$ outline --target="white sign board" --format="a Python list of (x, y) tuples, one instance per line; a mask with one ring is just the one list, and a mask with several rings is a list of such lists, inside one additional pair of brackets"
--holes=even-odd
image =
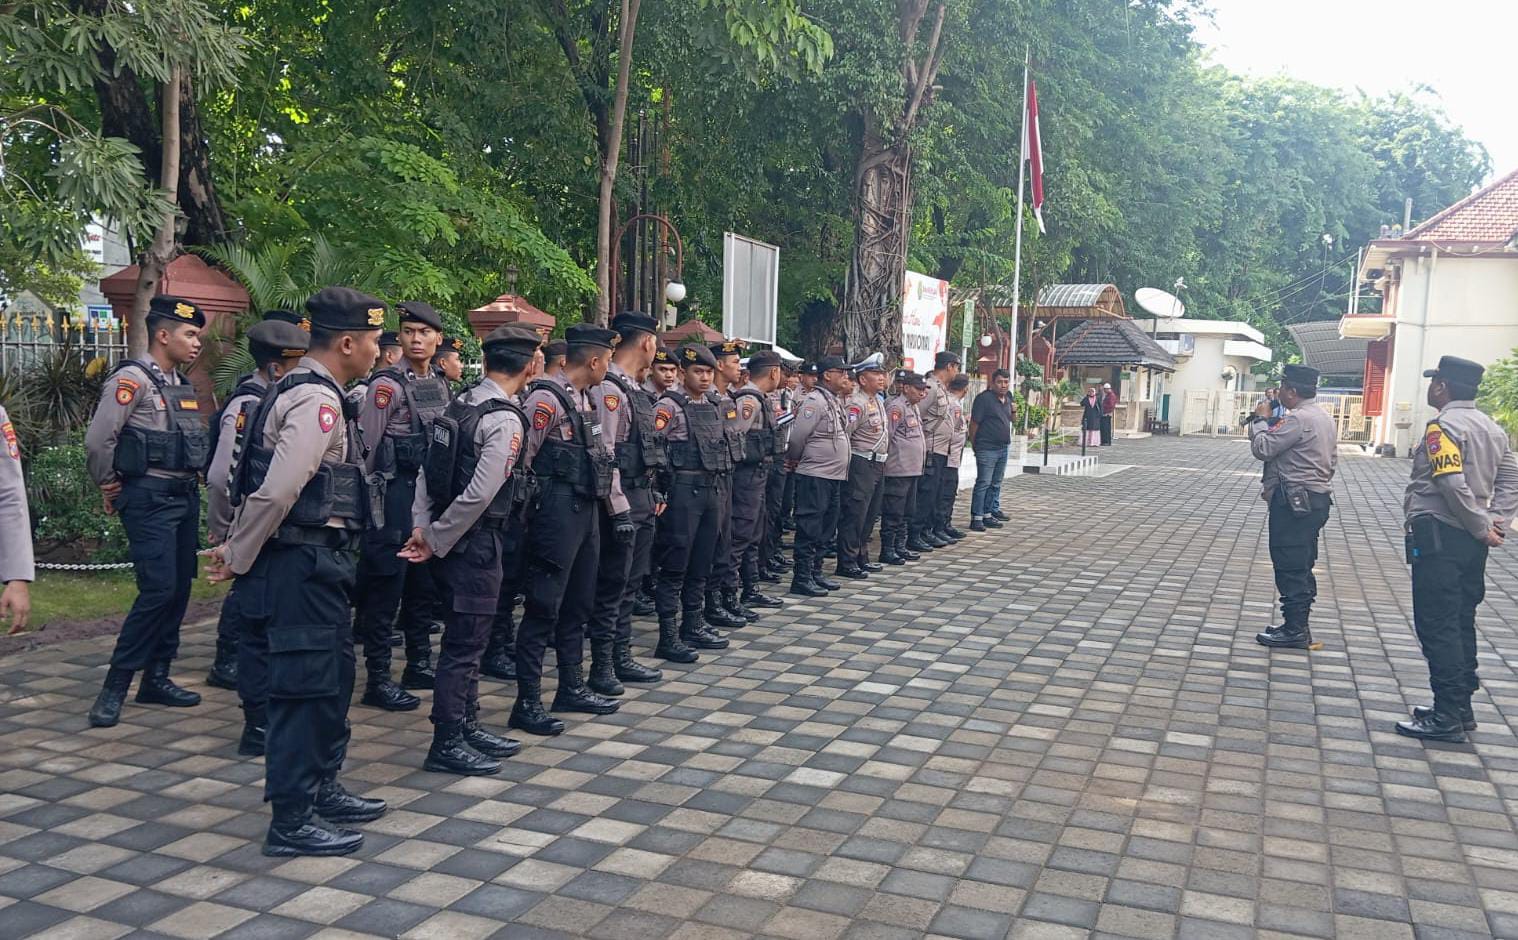
[(946, 348), (949, 302), (949, 282), (915, 272), (907, 271), (902, 300), (903, 367), (912, 371), (925, 372), (932, 368), (935, 355)]
[(732, 233), (724, 233), (723, 302), (723, 332), (725, 336), (760, 342), (773, 346), (776, 341), (779, 251), (778, 247)]

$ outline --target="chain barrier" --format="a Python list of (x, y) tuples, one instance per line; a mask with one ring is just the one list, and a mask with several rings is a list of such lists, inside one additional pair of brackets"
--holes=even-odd
[(133, 567), (132, 562), (101, 564), (70, 564), (42, 563), (35, 563), (35, 568), (42, 570), (75, 571), (101, 571), (129, 569)]

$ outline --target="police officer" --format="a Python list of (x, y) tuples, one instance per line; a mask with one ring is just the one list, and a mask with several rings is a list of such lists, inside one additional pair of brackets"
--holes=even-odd
[(965, 538), (965, 533), (952, 525), (953, 510), (959, 487), (959, 471), (968, 434), (968, 420), (964, 411), (964, 402), (970, 383), (969, 376), (960, 373), (948, 381), (948, 424), (950, 432), (949, 448), (946, 457), (945, 472), (939, 487), (939, 504), (936, 519), (938, 526), (936, 530), (946, 538), (957, 541)]
[(615, 536), (630, 542), (633, 532), (625, 500), (614, 504), (615, 461), (597, 420), (596, 388), (604, 379), (617, 335), (613, 331), (579, 323), (566, 331), (565, 369), (532, 382), (524, 409), (530, 421), (523, 462), (531, 468), (538, 484), (528, 521), (525, 613), (517, 638), (518, 695), (508, 725), (535, 735), (557, 735), (564, 730), (563, 722), (546, 714), (541, 703), (541, 677), (544, 652), (551, 636), (555, 644), (559, 681), (552, 709), (605, 715), (617, 711), (617, 703), (590, 690), (584, 683), (582, 670), (585, 627), (593, 605), (599, 553), (599, 515), (604, 500), (616, 521)]
[(268, 678), (265, 797), (274, 811), (262, 852), (268, 856), (344, 855), (362, 846), (363, 835), (340, 826), (374, 819), (385, 813), (385, 802), (350, 795), (337, 780), (349, 737), (347, 714), (354, 681), (354, 658), (349, 597), (355, 586), (355, 557), (360, 532), (370, 523), (383, 479), (365, 472), (356, 429), (346, 421), (342, 385), (367, 373), (378, 356), (377, 342), (386, 313), (383, 302), (353, 289), (329, 286), (306, 302), (312, 325), (309, 354), (267, 394), (245, 424), (246, 443), (233, 470), (232, 499), (237, 508), (224, 542), (213, 549), (208, 577), (215, 582), (237, 576), (243, 613), (244, 664), (254, 659), (266, 665)]
[(404, 351), (397, 331), (384, 331), (381, 335), (380, 344), (380, 356), (376, 368), (383, 369), (398, 365), (404, 357)]
[(842, 481), (847, 477), (849, 462), (849, 439), (843, 406), (838, 396), (849, 380), (844, 361), (836, 356), (825, 356), (816, 363), (821, 381), (800, 400), (798, 416), (789, 433), (787, 458), (795, 478), (796, 535), (791, 593), (812, 597), (823, 596), (842, 585), (822, 577), (823, 554), (836, 538), (838, 526), (838, 508)]
[[(441, 344), (443, 317), (426, 302), (410, 301), (398, 304), (399, 332), (405, 363), (373, 374), (358, 413), (368, 470), (386, 476), (385, 526), (365, 532), (360, 551), (354, 632), (363, 646), (367, 679), (362, 704), (390, 711), (407, 711), (417, 708), (421, 700), (406, 690), (433, 687), (430, 630), (438, 605), (429, 565), (406, 565), (397, 554), (409, 537), (417, 477), (428, 442), (432, 423), (450, 403), (449, 383), (432, 369)], [(398, 626), (404, 640), (407, 663), (399, 686), (391, 678), (392, 635)]]
[(797, 360), (780, 357), (780, 380), (774, 389), (766, 395), (776, 436), (776, 459), (772, 460), (766, 480), (765, 505), (766, 518), (760, 552), (758, 578), (760, 582), (779, 583), (783, 572), (790, 569), (790, 563), (784, 556), (782, 546), (786, 494), (790, 487), (790, 476), (784, 456), (788, 448), (789, 426), (794, 419), (792, 387), (797, 381), (796, 371), (801, 363)]
[(729, 641), (708, 625), (704, 617), (705, 592), (719, 535), (721, 483), (718, 477), (731, 471), (731, 459), (723, 432), (722, 417), (710, 393), (717, 361), (707, 347), (690, 343), (679, 350), (681, 383), (667, 390), (655, 404), (655, 430), (665, 435), (668, 465), (658, 486), (667, 496), (667, 505), (657, 524), (655, 540), (657, 571), (655, 594), (660, 636), (655, 655), (671, 662), (694, 663), (699, 655), (692, 649), (725, 649)]
[(916, 496), (916, 517), (909, 544), (913, 550), (921, 552), (943, 547), (955, 541), (940, 530), (938, 516), (941, 504), (940, 488), (947, 484), (947, 458), (952, 437), (948, 384), (960, 370), (960, 357), (954, 353), (946, 351), (936, 354), (933, 372), (926, 378), (927, 395), (920, 407), (928, 454)]
[[(770, 465), (784, 460), (784, 452), (780, 450), (774, 411), (769, 397), (781, 383), (780, 356), (772, 351), (762, 349), (746, 362), (747, 382), (730, 394), (737, 411), (737, 427), (742, 444), (742, 452), (733, 473), (731, 574), (722, 587), (722, 606), (743, 614), (749, 619), (758, 619), (755, 610), (783, 607), (782, 600), (764, 594), (758, 587), (760, 556), (767, 513), (765, 504)], [(737, 580), (743, 585), (741, 597), (737, 591)]]
[[(404, 357), (398, 333), (394, 331), (385, 331), (381, 333), (380, 346), (380, 356), (370, 376), (361, 379), (351, 384), (348, 388), (345, 396), (356, 408), (364, 401), (368, 393), (369, 379), (375, 373), (395, 366), (402, 361)], [(288, 311), (276, 310), (266, 315), (264, 319), (285, 319), (298, 325), (304, 317)]]
[(869, 560), (868, 545), (871, 530), (879, 513), (884, 490), (884, 466), (889, 453), (889, 427), (884, 404), (878, 394), (885, 386), (886, 376), (882, 358), (877, 353), (854, 367), (857, 389), (849, 398), (845, 412), (850, 452), (848, 474), (841, 505), (838, 540), (837, 576), (862, 580), (871, 571), (881, 571), (881, 566)]
[(1303, 365), (1284, 365), (1279, 399), (1289, 411), (1272, 425), (1267, 402), (1260, 402), (1248, 425), (1252, 455), (1265, 463), (1262, 478), (1262, 496), (1269, 506), (1269, 546), (1284, 623), (1257, 634), (1256, 641), (1265, 646), (1306, 649), (1311, 646), (1310, 611), (1316, 596), (1316, 581), (1311, 571), (1317, 559), (1319, 534), (1329, 518), (1333, 477), (1337, 462), (1337, 433), (1334, 420), (1315, 401), (1319, 372)]
[(128, 539), (139, 593), (121, 628), (104, 683), (88, 718), (96, 728), (116, 725), (134, 672), (144, 670), (136, 698), (139, 703), (187, 707), (199, 704), (200, 696), (175, 685), (169, 678), (169, 665), (178, 650), (179, 634), (197, 564), (200, 502), (198, 477), (207, 462), (208, 432), (195, 390), (178, 369), (197, 359), (206, 318), (198, 306), (179, 297), (160, 295), (151, 299), (146, 324), (149, 340), (146, 358), (124, 361), (107, 380), (86, 436), (88, 471), (105, 498), (107, 511), (119, 513)]
[(567, 342), (563, 339), (548, 342), (543, 350), (545, 359), (542, 371), (543, 375), (550, 378), (556, 378), (562, 375), (564, 370), (567, 351)]
[(736, 601), (737, 572), (732, 560), (732, 543), (733, 481), (734, 473), (744, 453), (743, 424), (740, 420), (738, 407), (731, 395), (741, 375), (741, 343), (735, 340), (724, 340), (709, 347), (717, 363), (711, 394), (722, 418), (724, 438), (729, 452), (730, 471), (719, 475), (719, 534), (711, 571), (706, 587), (704, 614), (708, 624), (734, 630), (759, 617), (756, 612), (728, 607), (723, 596), (730, 591)]
[(631, 633), (635, 594), (650, 566), (657, 514), (663, 511), (665, 495), (654, 488), (655, 476), (665, 467), (665, 450), (654, 425), (654, 399), (642, 385), (657, 353), (657, 320), (631, 311), (616, 315), (611, 325), (621, 339), (612, 353), (612, 361), (598, 394), (606, 420), (602, 435), (611, 437), (618, 469), (618, 483), (628, 505), (628, 522), (634, 529), (630, 543), (616, 536), (617, 519), (608, 512), (602, 512), (600, 555), (595, 601), (589, 627), (592, 662), (588, 686), (598, 694), (615, 697), (624, 694), (623, 682), (650, 683), (663, 678), (661, 672), (638, 663), (631, 655)]
[[(474, 776), (498, 773), (501, 759), (519, 752), (521, 743), (485, 731), (478, 719), (478, 673), (496, 609), (503, 571), (504, 530), (515, 520), (522, 475), (514, 472), (525, 440), (526, 419), (514, 398), (527, 383), (527, 375), (541, 341), (536, 332), (524, 326), (505, 325), (488, 334), (483, 343), (484, 377), (450, 404), (444, 416), (450, 422), (438, 427), (416, 490), (412, 534), (401, 555), (412, 563), (422, 563), (436, 554), (442, 562), (436, 566), (447, 602), (432, 709), (434, 738), (423, 766), (425, 770)], [(447, 430), (453, 433), (446, 445), (440, 440)]]
[(433, 362), (434, 367), (450, 385), (462, 381), (463, 375), (463, 361), (462, 356), (464, 349), (463, 341), (457, 337), (445, 336), (439, 342)]
[(901, 370), (896, 373), (897, 394), (886, 402), (886, 417), (889, 428), (889, 448), (883, 471), (884, 477), (882, 503), (880, 563), (900, 566), (921, 556), (909, 547), (909, 529), (914, 518), (918, 484), (925, 466), (926, 444), (919, 407), (928, 390), (923, 377), (915, 372)]
[(10, 619), (8, 634), (17, 634), (27, 629), (31, 607), (29, 585), (35, 578), (35, 571), (30, 520), (17, 435), (4, 407), (0, 405), (0, 442), (5, 452), (0, 454), (0, 586), (0, 621)]
[(1433, 705), (1414, 708), (1411, 720), (1396, 723), (1396, 732), (1411, 737), (1460, 742), (1476, 725), (1470, 699), (1478, 688), (1475, 616), (1485, 592), (1485, 570), (1489, 549), (1501, 546), (1518, 512), (1518, 464), (1505, 431), (1473, 404), (1485, 369), (1473, 361), (1444, 355), (1435, 369), (1424, 373), (1430, 380), (1426, 402), (1437, 410), (1414, 454), (1411, 477), (1405, 495), (1407, 553), (1411, 564), (1414, 628), (1428, 665)]
[[(653, 365), (641, 385), (654, 402), (678, 381), (678, 370), (673, 353), (661, 343), (656, 350)], [(634, 597), (632, 613), (637, 616), (648, 616), (656, 613), (656, 606), (653, 598), (654, 590), (654, 576), (651, 550), (649, 564), (637, 587)]]

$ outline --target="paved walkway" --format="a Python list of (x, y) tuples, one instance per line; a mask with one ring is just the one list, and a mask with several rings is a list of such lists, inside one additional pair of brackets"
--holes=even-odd
[[(971, 937), (1518, 937), (1518, 680), (1518, 552), (1496, 552), (1483, 629), (1474, 745), (1424, 745), (1392, 734), (1390, 723), (1426, 697), (1426, 675), (1412, 635), (1396, 517), (1406, 462), (1345, 457), (1322, 561), (1317, 653), (1265, 652), (1251, 638), (1272, 616), (1269, 566), (1253, 465), (1239, 442), (1125, 441), (1102, 457), (1135, 467), (1100, 479), (1016, 479), (1007, 490), (1013, 525), (820, 601), (796, 604), (739, 634), (732, 648), (626, 699), (621, 713), (530, 744), (497, 778), (459, 779), (418, 770), (430, 734), (424, 711), (394, 716), (356, 707), (347, 783), (392, 803), (353, 858), (285, 861), (262, 858), (261, 763), (235, 757), (239, 715), (232, 695), (212, 689), (199, 709), (128, 708), (119, 728), (89, 731), (83, 718), (103, 672), (104, 640), (0, 661), (0, 936), (338, 936), (696, 938)], [(203, 676), (212, 648), (208, 625), (188, 629), (180, 677)], [(485, 713), (500, 722), (510, 701), (488, 683)]]

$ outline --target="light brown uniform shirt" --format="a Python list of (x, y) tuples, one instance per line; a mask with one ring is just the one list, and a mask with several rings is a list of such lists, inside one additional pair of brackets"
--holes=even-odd
[[(244, 497), (236, 511), (224, 543), (224, 557), (232, 573), (239, 575), (248, 573), (265, 543), (278, 529), (308, 482), (315, 476), (323, 462), (342, 463), (348, 458), (349, 430), (344, 419), (342, 397), (322, 383), (309, 382), (277, 395), (263, 429), (263, 444), (273, 451), (272, 461), (261, 487)], [(326, 367), (313, 358), (304, 357), (290, 375), (309, 371), (333, 379)], [(328, 525), (343, 527), (341, 520), (331, 520)]]
[(964, 410), (964, 400), (951, 393), (948, 397), (949, 423), (951, 437), (947, 465), (952, 468), (957, 468), (961, 465), (962, 457), (968, 434), (968, 422)]
[[(480, 456), (473, 475), (463, 491), (434, 519), (434, 507), (425, 478), (425, 467), (419, 474), (413, 505), (413, 525), (422, 530), (424, 538), (435, 554), (445, 557), (479, 520), (514, 471), (525, 439), (525, 429), (516, 413), (504, 410), (484, 415), (477, 424), (474, 433), (474, 445)], [(459, 396), (465, 404), (478, 405), (494, 400), (511, 401), (510, 397), (491, 379), (486, 378)]]
[(846, 410), (846, 423), (849, 433), (851, 453), (878, 462), (883, 462), (889, 451), (889, 430), (885, 415), (885, 405), (877, 395), (856, 390), (849, 398)]
[(924, 432), (928, 453), (938, 455), (948, 456), (952, 439), (949, 410), (949, 394), (945, 386), (936, 375), (931, 373), (926, 377), (927, 393), (918, 406)]
[(1268, 427), (1264, 421), (1251, 421), (1249, 427), (1251, 453), (1265, 464), (1262, 476), (1262, 497), (1268, 501), (1276, 489), (1282, 486), (1300, 486), (1311, 493), (1331, 493), (1337, 462), (1337, 430), (1333, 419), (1310, 398), (1281, 418), (1274, 427)]
[(1406, 489), (1404, 504), (1406, 519), (1429, 515), (1481, 539), (1496, 522), (1508, 529), (1518, 511), (1518, 461), (1511, 449), (1507, 435), (1492, 419), (1477, 409), (1472, 401), (1458, 401), (1447, 404), (1426, 426), (1424, 437), (1415, 451), (1410, 481)]
[(788, 443), (788, 459), (797, 461), (794, 473), (828, 480), (842, 480), (847, 478), (849, 457), (849, 440), (843, 408), (836, 395), (819, 385), (802, 398), (798, 417), (791, 427)]
[(904, 395), (896, 395), (886, 402), (887, 421), (890, 427), (889, 450), (884, 472), (886, 477), (921, 477), (926, 457), (926, 444), (918, 405), (910, 403)]
[[(147, 360), (145, 367), (135, 362), (123, 366), (107, 380), (98, 406), (86, 433), (87, 469), (95, 484), (102, 485), (117, 481), (117, 474), (113, 464), (116, 447), (121, 431), (126, 427), (166, 431), (173, 427), (168, 404), (145, 369), (152, 369), (167, 386), (185, 384), (177, 371), (164, 374), (155, 361)], [(171, 471), (150, 467), (146, 475), (160, 478), (179, 479), (194, 476), (193, 471)]]
[[(221, 416), (216, 449), (212, 456), (207, 473), (208, 534), (213, 544), (223, 540), (234, 514), (229, 495), (230, 473), (233, 455), (242, 432), (243, 408), (249, 406), (249, 417), (262, 395), (236, 395), (227, 401)], [(251, 381), (266, 390), (269, 382), (260, 370), (252, 375)]]
[(16, 433), (5, 409), (0, 406), (0, 466), (0, 584), (16, 581), (32, 581), (36, 578), (27, 499)]

